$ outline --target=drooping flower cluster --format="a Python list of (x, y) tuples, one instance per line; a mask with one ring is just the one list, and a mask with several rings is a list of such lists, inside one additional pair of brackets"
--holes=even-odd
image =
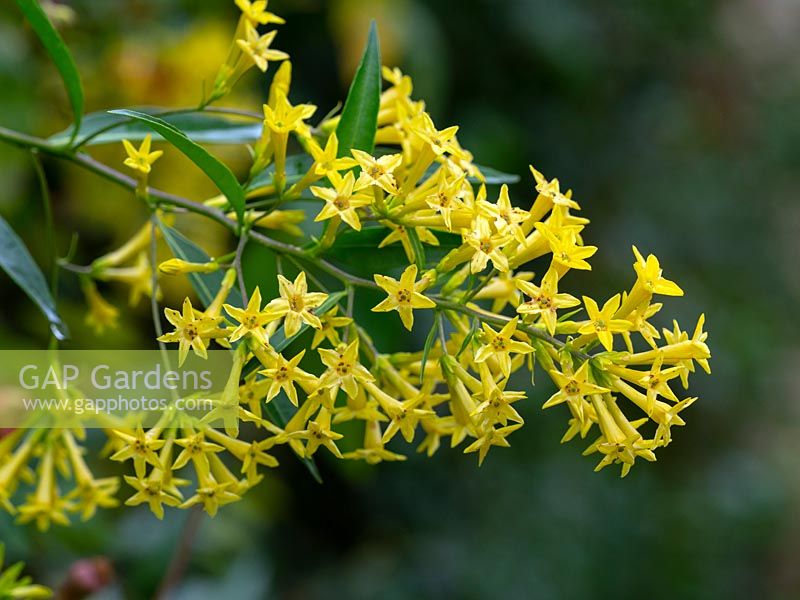
[[(118, 424), (108, 427), (110, 459), (133, 465), (125, 480), (133, 491), (126, 504), (147, 504), (159, 518), (166, 507), (201, 505), (211, 515), (261, 480), (260, 468), (277, 466), (276, 451), (281, 445), (311, 464), (320, 451), (339, 459), (373, 463), (406, 459), (399, 436), (430, 457), (444, 444), (476, 454), (481, 465), (492, 447), (505, 447), (524, 421), (518, 409), (530, 385), (516, 372), (541, 367), (557, 388), (543, 408), (560, 406), (569, 421), (562, 442), (591, 436), (584, 454), (599, 454), (597, 469), (616, 463), (625, 476), (638, 458), (654, 461), (658, 450), (671, 442), (671, 427), (685, 425), (681, 414), (696, 398), (677, 396), (677, 380), (685, 390), (696, 365), (709, 372), (703, 315), (691, 334), (676, 323), (661, 331), (649, 321), (663, 308), (655, 296), (682, 296), (681, 287), (664, 277), (657, 257), (633, 249), (635, 278), (631, 288), (602, 301), (569, 293), (566, 279), (572, 270), (588, 270), (597, 248), (583, 242), (587, 223), (570, 191), (531, 167), (531, 194), (514, 202), (504, 177), (484, 174), (458, 140), (456, 126), (440, 128), (413, 94), (412, 80), (397, 69), (382, 69), (388, 86), (381, 95), (373, 150), (343, 147), (337, 131), (343, 116), (328, 117), (313, 127), (314, 105), (290, 103), (291, 65), (286, 59), (273, 78), (246, 188), (248, 202), (240, 223), (226, 197), (211, 198), (204, 206), (240, 237), (239, 249), (227, 259), (192, 262), (177, 257), (161, 264), (160, 274), (201, 276), (227, 269), (207, 307), (186, 297), (180, 309), (164, 309), (172, 330), (158, 337), (161, 343), (178, 343), (181, 363), (191, 351), (204, 358), (212, 342), (233, 352), (233, 369), (206, 422), (189, 421), (176, 411), (167, 411), (157, 425), (146, 430)], [(32, 476), (26, 465), (37, 454), (39, 490), (18, 509), (23, 520), (61, 523), (70, 509), (90, 514), (96, 506), (109, 505), (117, 484), (91, 478), (73, 434), (66, 431), (51, 435), (13, 433), (0, 443), (0, 499), (9, 510), (17, 480)], [(287, 57), (269, 48), (275, 32), (256, 38), (255, 26), (283, 21), (266, 11), (266, 2), (236, 1), (243, 11), (233, 57), (220, 73), (212, 99), (225, 96), (247, 56), (258, 66)], [(368, 279), (347, 271), (327, 256), (341, 234), (364, 235), (365, 226), (384, 233), (371, 252), (399, 243), (406, 258)], [(415, 315), (428, 314), (416, 351), (390, 353), (379, 350), (353, 307), (361, 287), (386, 295), (371, 310), (385, 314), (385, 327), (414, 328)], [(265, 301), (260, 287), (248, 285), (240, 271), (242, 240), (260, 243), (297, 268), (293, 277), (278, 276), (279, 297)], [(154, 241), (149, 224), (122, 249), (94, 263), (91, 277), (127, 281), (137, 293), (153, 293), (152, 270), (145, 262), (130, 273), (116, 267)], [(147, 195), (146, 176), (155, 157), (148, 144), (128, 149), (131, 167), (141, 172), (139, 193)], [(299, 226), (306, 216), (324, 227), (302, 246), (272, 239), (270, 231), (307, 235)], [(98, 297), (91, 281), (86, 287), (94, 323), (109, 326), (116, 316)], [(63, 497), (59, 494), (55, 470), (72, 473), (77, 489)], [(314, 210), (284, 207), (297, 201), (316, 203)], [(284, 397), (292, 410), (288, 415), (275, 407)], [(294, 142), (303, 152), (290, 155)]]

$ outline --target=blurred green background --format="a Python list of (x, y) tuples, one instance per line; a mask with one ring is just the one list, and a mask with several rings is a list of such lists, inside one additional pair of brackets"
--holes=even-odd
[[(325, 485), (319, 486), (290, 456), (241, 502), (225, 508), (215, 520), (204, 518), (177, 598), (700, 598), (799, 598), (800, 530), (798, 326), (788, 310), (800, 291), (797, 267), (800, 214), (800, 4), (787, 0), (672, 0), (668, 2), (577, 0), (272, 0), (270, 8), (287, 19), (274, 45), (293, 56), (293, 101), (313, 101), (322, 115), (344, 96), (371, 18), (378, 18), (385, 62), (407, 70), (439, 127), (460, 124), (459, 138), (480, 163), (524, 175), (511, 194), (524, 207), (532, 200), (528, 163), (573, 189), (591, 223), (586, 242), (600, 246), (592, 272), (571, 274), (567, 291), (608, 295), (631, 284), (631, 244), (656, 254), (687, 296), (668, 300), (662, 314), (691, 329), (699, 312), (706, 312), (714, 375), (693, 378), (692, 394), (701, 396), (656, 464), (638, 464), (624, 481), (611, 468), (595, 475), (580, 443), (559, 446), (567, 416), (538, 408), (553, 390), (543, 377), (520, 410), (527, 423), (507, 449), (492, 452), (483, 467), (457, 450), (372, 468), (320, 459)], [(179, 107), (195, 103), (227, 51), (237, 15), (233, 2), (131, 0), (112, 2), (69, 1), (77, 19), (61, 28), (82, 72), (89, 110), (147, 104)], [(12, 559), (25, 559), (39, 580), (57, 586), (72, 561), (91, 555), (109, 556), (118, 572), (118, 583), (98, 597), (148, 598), (161, 580), (187, 514), (171, 510), (162, 524), (142, 508), (106, 512), (90, 522), (41, 534), (0, 515), (0, 535)], [(0, 6), (0, 124), (44, 136), (62, 129), (71, 119), (57, 76), (11, 2)], [(64, 163), (46, 161), (63, 251), (73, 231), (81, 233), (77, 262), (85, 263), (133, 233), (146, 216), (129, 195)], [(0, 209), (41, 261), (45, 261), (40, 197), (29, 158), (23, 151), (0, 145)], [(72, 347), (153, 347), (147, 305), (124, 311), (120, 329), (97, 340), (83, 324), (84, 305), (75, 279), (62, 277), (64, 312), (73, 331)], [(1, 278), (0, 344), (5, 348), (38, 348), (47, 344), (47, 325), (21, 293)], [(186, 178), (183, 162), (172, 152), (155, 169), (153, 184), (199, 200), (214, 192), (202, 177)], [(249, 74), (231, 103), (258, 109), (270, 79)], [(226, 242), (220, 233), (188, 218), (180, 225), (211, 251)], [(117, 146), (91, 149), (94, 156), (118, 165), (124, 153)], [(214, 149), (243, 169), (242, 150)], [(167, 287), (165, 302), (174, 306), (185, 287)], [(121, 307), (127, 299), (111, 289), (108, 297)]]

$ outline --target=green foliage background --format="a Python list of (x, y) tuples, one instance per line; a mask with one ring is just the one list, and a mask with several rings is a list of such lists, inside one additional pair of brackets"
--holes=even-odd
[[(372, 16), (378, 18), (385, 59), (407, 69), (439, 126), (461, 124), (460, 139), (480, 163), (524, 175), (511, 196), (520, 205), (532, 200), (527, 163), (572, 188), (591, 222), (586, 242), (600, 246), (591, 274), (570, 273), (566, 291), (607, 294), (627, 286), (632, 278), (630, 245), (656, 253), (687, 296), (664, 307), (687, 327), (699, 312), (706, 312), (714, 374), (695, 378), (693, 392), (702, 396), (657, 464), (639, 464), (625, 481), (609, 469), (597, 475), (576, 446), (558, 446), (566, 416), (538, 409), (551, 390), (544, 380), (521, 408), (526, 424), (507, 450), (494, 451), (479, 471), (473, 457), (444, 450), (431, 460), (419, 458), (375, 468), (318, 460), (325, 485), (316, 484), (301, 464), (289, 458), (244, 500), (204, 523), (179, 597), (396, 598), (627, 598), (794, 598), (800, 596), (797, 551), (800, 540), (799, 417), (797, 318), (788, 312), (800, 290), (797, 272), (800, 170), (800, 7), (777, 0), (634, 2), (518, 0), (271, 1), (270, 8), (288, 20), (275, 45), (291, 54), (295, 69), (292, 98), (317, 103), (322, 114), (344, 97)], [(80, 19), (61, 32), (76, 57), (87, 91), (87, 110), (146, 104), (189, 105), (200, 97), (200, 80), (212, 78), (235, 26), (234, 3), (142, 0), (103, 2), (70, 2)], [(162, 525), (144, 510), (109, 511), (90, 522), (41, 534), (15, 527), (7, 515), (0, 515), (0, 536), (11, 559), (25, 559), (41, 581), (57, 585), (72, 559), (104, 554), (114, 561), (122, 582), (106, 597), (148, 597), (157, 585), (187, 514), (172, 511)], [(0, 123), (43, 136), (63, 129), (72, 119), (57, 75), (11, 2), (0, 8)], [(46, 161), (63, 250), (73, 229), (81, 232), (80, 260), (84, 263), (130, 234), (146, 216), (127, 194), (70, 166)], [(31, 162), (24, 152), (0, 145), (0, 210), (42, 263), (46, 258), (39, 194)], [(97, 341), (82, 324), (84, 310), (76, 281), (65, 276), (62, 314), (71, 327), (74, 347), (152, 347), (146, 305), (126, 312), (120, 331)], [(44, 347), (48, 324), (7, 278), (1, 278), (0, 344), (7, 349)], [(153, 184), (197, 199), (214, 193), (202, 176), (186, 181), (186, 160), (173, 155), (155, 168)], [(211, 251), (225, 239), (214, 229), (187, 218), (180, 227)], [(257, 107), (265, 94), (266, 80), (249, 75), (237, 100)], [(275, 275), (268, 257), (257, 250), (248, 255), (247, 272), (264, 282)], [(92, 151), (102, 160), (122, 162), (122, 148), (107, 146)], [(241, 174), (247, 165), (240, 149), (221, 153)], [(174, 304), (186, 288), (169, 286), (165, 302)], [(365, 314), (372, 327), (386, 327), (386, 320)]]

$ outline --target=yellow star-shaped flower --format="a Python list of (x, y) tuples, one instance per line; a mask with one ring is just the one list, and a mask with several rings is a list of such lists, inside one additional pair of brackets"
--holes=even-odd
[(620, 295), (618, 294), (608, 300), (600, 311), (597, 303), (591, 298), (584, 296), (583, 300), (589, 319), (578, 329), (578, 333), (589, 335), (595, 334), (605, 349), (609, 351), (613, 351), (613, 334), (630, 330), (633, 324), (629, 321), (624, 319), (615, 319), (614, 315), (620, 305)]
[(265, 309), (284, 317), (284, 331), (287, 338), (296, 334), (304, 322), (316, 329), (320, 329), (322, 325), (319, 318), (312, 311), (327, 300), (328, 294), (317, 292), (308, 293), (305, 272), (301, 271), (292, 283), (282, 275), (278, 275), (280, 297), (271, 301)]
[(163, 151), (150, 151), (151, 145), (151, 135), (147, 134), (141, 144), (139, 149), (135, 148), (130, 141), (123, 139), (122, 142), (128, 156), (125, 160), (124, 164), (142, 175), (146, 175), (150, 173), (152, 164), (163, 154)]
[(367, 193), (354, 193), (355, 178), (351, 170), (343, 178), (332, 170), (328, 176), (334, 188), (314, 186), (310, 188), (313, 195), (325, 201), (325, 205), (315, 218), (316, 222), (329, 219), (336, 216), (340, 218), (351, 227), (357, 231), (361, 231), (361, 222), (355, 209), (371, 204), (372, 199)]
[(539, 287), (527, 281), (516, 280), (516, 287), (531, 299), (522, 303), (517, 308), (517, 313), (525, 315), (529, 314), (539, 315), (547, 330), (552, 336), (555, 332), (557, 321), (557, 310), (576, 306), (580, 304), (579, 300), (569, 294), (558, 292), (558, 271), (551, 267), (544, 276)]
[(261, 310), (262, 299), (259, 287), (256, 287), (245, 308), (241, 309), (228, 304), (223, 305), (226, 312), (240, 323), (233, 331), (229, 339), (234, 342), (247, 335), (263, 346), (267, 345), (269, 340), (264, 325), (279, 318), (283, 315), (278, 311), (274, 310), (269, 305)]
[(480, 363), (491, 357), (495, 357), (499, 363), (501, 371), (506, 378), (510, 375), (511, 367), (510, 353), (526, 354), (534, 351), (533, 347), (527, 343), (513, 339), (520, 317), (515, 317), (498, 332), (493, 329), (486, 323), (482, 323), (483, 335), (483, 344), (475, 354), (475, 362)]
[(373, 275), (376, 282), (389, 296), (371, 309), (375, 312), (387, 312), (393, 310), (397, 310), (406, 329), (412, 330), (414, 319), (412, 308), (435, 308), (436, 304), (421, 293), (427, 282), (423, 279), (420, 283), (416, 281), (418, 270), (416, 265), (411, 265), (404, 270), (399, 281), (391, 277), (378, 274)]

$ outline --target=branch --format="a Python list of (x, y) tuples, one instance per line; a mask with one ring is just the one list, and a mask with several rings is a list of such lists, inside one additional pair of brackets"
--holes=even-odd
[[(50, 145), (45, 140), (0, 127), (0, 139), (25, 148), (37, 148), (43, 152), (72, 162), (100, 176), (121, 186), (134, 190), (137, 184), (136, 180), (102, 163), (83, 153), (76, 153)], [(373, 281), (356, 276), (317, 256), (311, 254), (303, 248), (276, 240), (258, 232), (248, 230), (245, 237), (268, 248), (278, 254), (296, 258), (303, 262), (310, 263), (346, 284), (371, 289), (381, 289)], [(156, 199), (158, 204), (163, 204), (183, 209), (206, 217), (222, 225), (236, 235), (239, 224), (220, 210), (155, 188), (148, 188), (149, 197)], [(438, 308), (475, 316), (487, 323), (504, 326), (511, 318), (471, 306), (454, 302), (439, 296), (431, 296)], [(519, 324), (518, 329), (532, 337), (537, 338), (550, 344), (557, 348), (564, 348), (566, 343), (537, 328)], [(585, 361), (592, 357), (575, 349), (569, 349), (576, 356)]]

